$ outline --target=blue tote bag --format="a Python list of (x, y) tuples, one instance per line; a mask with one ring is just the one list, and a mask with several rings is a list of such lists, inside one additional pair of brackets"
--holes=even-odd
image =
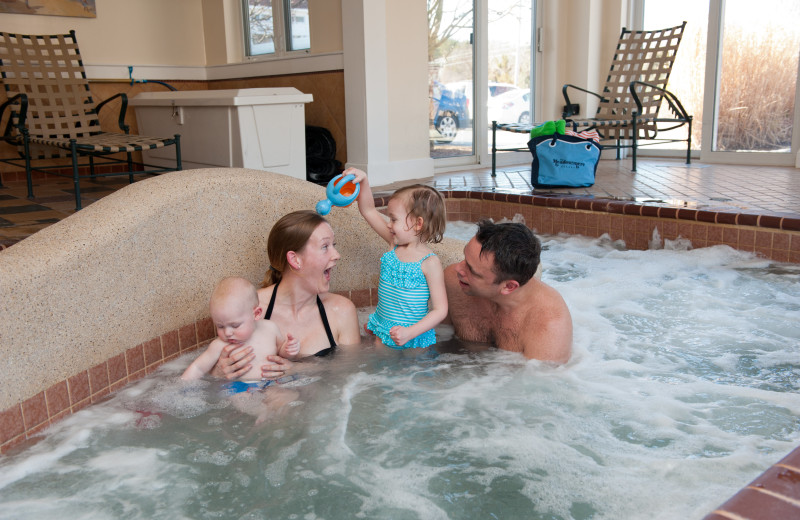
[(527, 142), (533, 157), (531, 179), (531, 184), (536, 188), (588, 187), (594, 184), (596, 171), (601, 149), (600, 145), (593, 140), (569, 135), (556, 134), (536, 137)]

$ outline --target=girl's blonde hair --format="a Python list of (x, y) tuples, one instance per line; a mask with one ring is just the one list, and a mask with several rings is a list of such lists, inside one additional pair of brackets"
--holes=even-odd
[(396, 190), (389, 200), (399, 197), (403, 197), (403, 201), (410, 217), (415, 219), (421, 217), (424, 223), (418, 234), (420, 242), (427, 243), (438, 243), (442, 241), (446, 223), (446, 212), (445, 203), (441, 193), (432, 187), (419, 184), (415, 184)]
[(278, 283), (281, 279), (283, 274), (289, 266), (286, 254), (291, 251), (298, 252), (303, 250), (312, 234), (320, 224), (328, 221), (313, 210), (301, 210), (286, 214), (275, 223), (270, 232), (268, 239), (267, 249), (270, 265), (262, 283), (262, 288)]

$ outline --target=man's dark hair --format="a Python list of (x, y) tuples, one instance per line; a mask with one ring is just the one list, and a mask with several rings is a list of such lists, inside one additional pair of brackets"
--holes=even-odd
[(523, 224), (517, 223), (506, 223), (496, 224), (487, 218), (478, 222), (478, 230), (476, 234), (476, 239), (481, 246), (481, 255), (490, 252), (494, 254), (494, 262), (493, 271), (496, 277), (495, 283), (507, 280), (515, 280), (521, 285), (526, 284), (535, 274), (539, 265), (541, 250), (541, 243), (534, 233)]

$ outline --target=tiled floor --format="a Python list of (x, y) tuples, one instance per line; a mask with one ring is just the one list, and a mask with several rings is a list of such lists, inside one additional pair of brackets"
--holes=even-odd
[[(27, 199), (27, 186), (24, 180), (8, 180), (4, 175), (4, 182), (0, 190), (0, 249), (16, 242), (70, 215), (75, 212), (75, 195), (72, 181), (67, 178), (51, 176), (34, 180), (34, 199)], [(81, 180), (81, 200), (84, 207), (101, 198), (112, 193), (128, 184), (128, 177), (99, 177), (95, 180)], [(145, 175), (136, 175), (135, 180), (146, 179)], [(22, 174), (19, 179), (25, 179)]]
[[(699, 209), (717, 212), (750, 213), (800, 217), (800, 170), (788, 167), (760, 167), (711, 164), (686, 164), (678, 160), (640, 160), (637, 173), (630, 173), (630, 161), (603, 160), (599, 163), (595, 185), (588, 188), (541, 190), (532, 191), (539, 196), (554, 193), (602, 199), (633, 201), (645, 204)], [(525, 194), (531, 194), (530, 165), (501, 169), (493, 179), (489, 170), (477, 170), (436, 175), (431, 182), (439, 190), (494, 190)]]
[[(530, 183), (530, 165), (522, 165), (498, 169), (497, 176), (492, 179), (490, 169), (484, 168), (438, 174), (433, 177), (416, 181), (433, 185), (441, 190), (491, 191), (551, 196), (566, 195), (637, 202), (649, 205), (692, 208), (710, 211), (800, 217), (800, 170), (789, 167), (760, 167), (694, 163), (688, 166), (679, 160), (663, 159), (640, 159), (638, 173), (630, 173), (630, 161), (602, 160), (599, 165), (595, 185), (589, 188), (542, 190), (532, 190)], [(34, 200), (27, 199), (25, 180), (10, 180), (5, 176), (4, 185), (0, 190), (0, 250), (75, 212), (73, 183), (68, 179), (52, 176), (34, 181)], [(127, 185), (127, 177), (107, 177), (81, 181), (82, 202), (85, 206)], [(375, 194), (393, 190), (404, 183), (374, 187)], [(138, 175), (137, 180), (146, 178)]]

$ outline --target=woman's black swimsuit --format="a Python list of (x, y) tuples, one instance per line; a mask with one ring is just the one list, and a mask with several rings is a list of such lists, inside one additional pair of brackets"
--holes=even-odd
[[(336, 344), (329, 324), (324, 306), (318, 294), (316, 300), (323, 325), (330, 343), (330, 346), (313, 355), (320, 357), (325, 356), (333, 352), (336, 348)], [(265, 315), (265, 319), (270, 319), (273, 310), (279, 283), (279, 282), (275, 284)]]

